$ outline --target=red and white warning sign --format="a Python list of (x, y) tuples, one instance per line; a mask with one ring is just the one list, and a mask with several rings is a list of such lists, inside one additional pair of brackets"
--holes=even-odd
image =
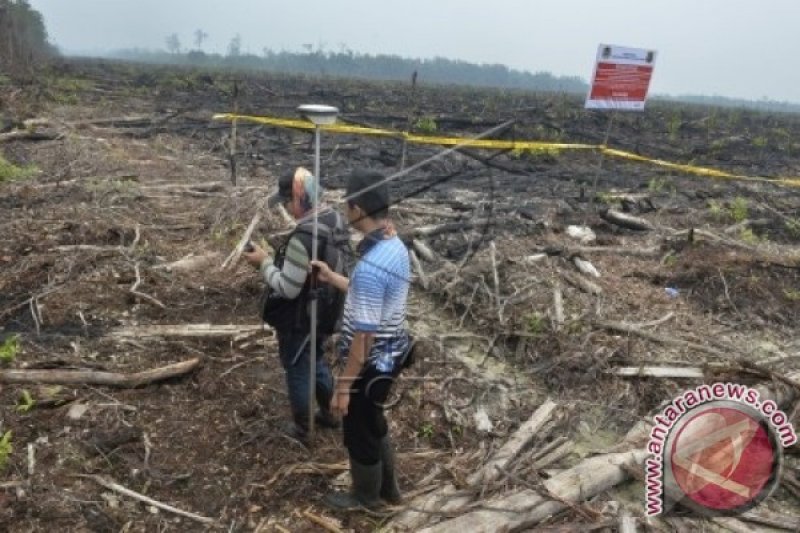
[(586, 109), (607, 109), (643, 111), (654, 67), (657, 52), (651, 50), (625, 47), (613, 45), (601, 44), (598, 49), (594, 73), (591, 86), (585, 104)]

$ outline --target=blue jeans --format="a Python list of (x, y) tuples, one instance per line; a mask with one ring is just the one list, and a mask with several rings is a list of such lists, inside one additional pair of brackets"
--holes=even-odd
[[(305, 428), (308, 424), (310, 408), (309, 403), (310, 340), (310, 334), (303, 332), (292, 332), (283, 334), (278, 333), (278, 344), (281, 363), (285, 371), (289, 400), (292, 413), (295, 422)], [(315, 393), (317, 403), (321, 409), (326, 411), (329, 407), (333, 389), (333, 380), (331, 372), (325, 359), (323, 348), (326, 338), (318, 334), (317, 343)]]

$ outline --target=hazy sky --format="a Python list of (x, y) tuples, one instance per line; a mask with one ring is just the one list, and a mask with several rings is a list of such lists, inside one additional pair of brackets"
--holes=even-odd
[(590, 78), (597, 46), (600, 42), (658, 50), (658, 57), (650, 93), (687, 94), (713, 94), (754, 99), (767, 98), (800, 102), (800, 71), (796, 59), (800, 49), (800, 0), (482, 0), (308, 0), (288, 1), (252, 0), (30, 0), (31, 4), (43, 13), (52, 41), (66, 52), (86, 52), (134, 47), (165, 48), (165, 36), (177, 32), (184, 48), (194, 47), (194, 30), (201, 29), (210, 34), (203, 49), (225, 53), (231, 38), (240, 33), (243, 52), (261, 54), (264, 49), (300, 51), (306, 42), (336, 51), (346, 47), (357, 52), (397, 54), (408, 57), (444, 57), (482, 63), (501, 63), (519, 69)]

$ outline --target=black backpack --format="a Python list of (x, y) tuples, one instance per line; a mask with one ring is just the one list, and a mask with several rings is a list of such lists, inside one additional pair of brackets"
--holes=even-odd
[[(316, 287), (312, 287), (312, 279), (310, 275), (297, 298), (289, 300), (277, 295), (268, 284), (262, 303), (262, 320), (279, 331), (302, 330), (310, 330), (310, 304), (312, 295), (316, 294), (318, 304), (318, 333), (329, 335), (337, 332), (340, 328), (346, 294), (328, 284), (320, 284)], [(341, 216), (333, 212), (328, 212), (318, 218), (318, 259), (328, 264), (332, 271), (347, 277), (351, 269), (354, 255), (350, 246), (350, 238)], [(274, 263), (276, 267), (282, 268), (287, 244), (292, 237), (299, 236), (310, 257), (313, 234), (313, 224), (310, 220), (299, 224), (287, 241), (277, 252)]]

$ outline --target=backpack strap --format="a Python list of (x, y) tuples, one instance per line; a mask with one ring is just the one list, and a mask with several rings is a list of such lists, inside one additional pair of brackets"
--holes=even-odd
[[(317, 250), (323, 250), (323, 255), (322, 259), (337, 273), (342, 273), (344, 263), (343, 254), (343, 250), (349, 245), (350, 239), (342, 217), (338, 213), (334, 212), (335, 224), (332, 226), (322, 220), (318, 219), (318, 246)], [(310, 246), (313, 246), (313, 222), (307, 221), (299, 225), (295, 230), (296, 233), (301, 233), (310, 237), (309, 242), (309, 255), (311, 254), (311, 250)], [(327, 252), (328, 245), (342, 252), (337, 256), (335, 265), (330, 264)]]
[[(346, 252), (344, 246), (349, 245), (349, 235), (344, 224), (343, 219), (338, 213), (333, 212), (336, 223), (332, 226), (327, 222), (318, 218), (318, 240), (317, 244), (318, 258), (328, 264), (333, 271), (341, 274), (345, 273), (346, 259)], [(307, 317), (307, 306), (311, 292), (309, 275), (297, 299), (298, 303), (295, 325), (306, 324)], [(303, 244), (310, 256), (313, 243), (313, 222), (306, 221), (296, 227), (292, 235), (301, 236)], [(327, 285), (317, 289), (322, 291), (316, 294), (325, 302), (334, 302), (334, 306), (343, 305), (344, 298), (334, 286)], [(331, 333), (337, 329), (341, 314), (340, 310), (336, 321), (319, 326)]]

